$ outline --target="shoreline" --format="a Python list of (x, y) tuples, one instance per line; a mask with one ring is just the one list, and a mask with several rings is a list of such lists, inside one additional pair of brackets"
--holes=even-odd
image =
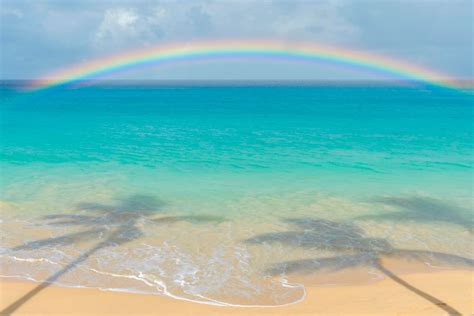
[[(450, 310), (466, 316), (474, 313), (474, 271), (466, 270), (441, 270), (437, 271), (409, 273), (398, 277), (401, 282), (388, 278), (370, 284), (338, 285), (314, 285), (306, 286), (306, 298), (301, 302), (285, 306), (265, 307), (228, 307), (194, 303), (164, 296), (108, 291), (91, 288), (66, 288), (53, 285), (45, 286), (19, 304), (13, 313), (4, 313), (0, 315), (45, 315), (54, 314), (87, 315), (111, 314), (160, 315), (248, 315), (323, 315), (327, 314), (360, 315), (445, 315)], [(0, 278), (0, 307), (3, 311), (31, 291), (40, 288), (41, 284), (28, 281)], [(436, 298), (438, 302), (429, 299), (429, 297)], [(428, 294), (428, 300), (421, 293)], [(408, 286), (403, 285), (404, 281)]]

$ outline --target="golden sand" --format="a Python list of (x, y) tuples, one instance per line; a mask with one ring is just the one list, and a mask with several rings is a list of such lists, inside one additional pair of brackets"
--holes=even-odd
[[(62, 288), (55, 286), (47, 286), (17, 307), (13, 315), (135, 315), (447, 315), (449, 311), (463, 315), (472, 315), (474, 311), (474, 271), (440, 271), (428, 273), (415, 273), (402, 275), (400, 279), (410, 285), (411, 289), (389, 278), (375, 283), (363, 285), (311, 286), (307, 288), (307, 297), (300, 303), (283, 307), (257, 308), (219, 307), (178, 300), (162, 296), (122, 293), (90, 289)], [(0, 304), (3, 311), (30, 291), (36, 288), (38, 284), (7, 279), (0, 279)], [(422, 295), (429, 295), (428, 299)]]

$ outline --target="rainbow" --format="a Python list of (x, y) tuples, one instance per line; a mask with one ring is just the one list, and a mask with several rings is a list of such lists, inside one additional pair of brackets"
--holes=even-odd
[(152, 47), (97, 59), (78, 65), (66, 68), (35, 81), (30, 86), (30, 90), (40, 90), (70, 84), (76, 82), (95, 78), (115, 72), (145, 65), (175, 63), (213, 59), (257, 59), (262, 58), (266, 60), (277, 59), (310, 62), (321, 62), (340, 65), (364, 70), (406, 80), (426, 83), (433, 85), (451, 88), (457, 88), (454, 84), (447, 83), (455, 81), (451, 77), (416, 65), (391, 58), (346, 48), (317, 45), (309, 43), (294, 42), (250, 40), (195, 42)]

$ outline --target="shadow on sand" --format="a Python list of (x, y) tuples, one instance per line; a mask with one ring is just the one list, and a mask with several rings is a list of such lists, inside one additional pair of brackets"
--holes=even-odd
[(283, 232), (275, 232), (258, 235), (245, 241), (249, 244), (268, 244), (277, 243), (288, 246), (319, 250), (327, 250), (336, 252), (341, 254), (332, 257), (287, 261), (276, 264), (267, 270), (270, 275), (291, 274), (307, 274), (323, 270), (330, 271), (337, 271), (357, 267), (374, 267), (391, 279), (407, 289), (429, 301), (451, 315), (461, 315), (457, 310), (433, 296), (411, 285), (383, 266), (381, 259), (385, 257), (404, 258), (435, 264), (443, 263), (451, 266), (474, 267), (474, 260), (450, 254), (417, 250), (394, 248), (386, 239), (367, 237), (361, 229), (353, 224), (336, 222), (317, 218), (296, 218), (284, 220), (295, 229)]
[(101, 249), (120, 246), (140, 238), (144, 235), (138, 224), (144, 219), (155, 225), (173, 224), (178, 222), (201, 223), (214, 222), (218, 223), (223, 222), (223, 218), (211, 216), (170, 216), (158, 218), (152, 218), (163, 209), (164, 203), (152, 196), (144, 195), (133, 195), (127, 198), (122, 199), (115, 205), (108, 205), (96, 203), (81, 203), (77, 205), (77, 211), (91, 215), (59, 214), (49, 215), (42, 218), (46, 225), (50, 226), (81, 227), (82, 231), (51, 238), (29, 242), (11, 249), (12, 251), (31, 250), (50, 247), (76, 245), (87, 242), (99, 241), (96, 245), (86, 251), (57, 272), (50, 276), (40, 284), (0, 312), (1, 315), (10, 315), (30, 299), (56, 281), (62, 276), (73, 269)]

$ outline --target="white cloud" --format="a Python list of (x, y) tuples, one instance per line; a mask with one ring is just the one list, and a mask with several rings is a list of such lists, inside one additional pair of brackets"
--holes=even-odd
[(132, 46), (136, 45), (135, 37), (140, 37), (143, 46), (155, 44), (161, 41), (184, 41), (199, 38), (241, 38), (252, 37), (261, 38), (308, 39), (334, 43), (357, 37), (358, 28), (347, 20), (341, 13), (345, 6), (343, 2), (336, 0), (322, 2), (299, 0), (286, 1), (264, 0), (260, 1), (242, 0), (205, 0), (203, 1), (169, 1), (151, 2), (146, 6), (142, 5), (126, 8), (114, 8), (105, 10), (102, 21), (98, 28), (95, 39), (100, 41), (100, 45), (115, 45), (119, 42), (127, 42)]
[(105, 11), (103, 19), (101, 23), (95, 36), (97, 40), (101, 40), (109, 38), (115, 38), (123, 36), (128, 36), (136, 32), (135, 28), (137, 21), (139, 18), (136, 13), (132, 9), (120, 8), (114, 9), (109, 9)]
[(126, 7), (111, 8), (104, 10), (101, 21), (92, 37), (93, 45), (94, 50), (102, 50), (109, 51), (112, 49), (130, 49), (154, 45), (163, 38), (163, 25), (166, 25), (169, 14), (167, 8), (159, 7), (155, 6), (151, 7), (144, 7), (136, 6), (134, 7)]

